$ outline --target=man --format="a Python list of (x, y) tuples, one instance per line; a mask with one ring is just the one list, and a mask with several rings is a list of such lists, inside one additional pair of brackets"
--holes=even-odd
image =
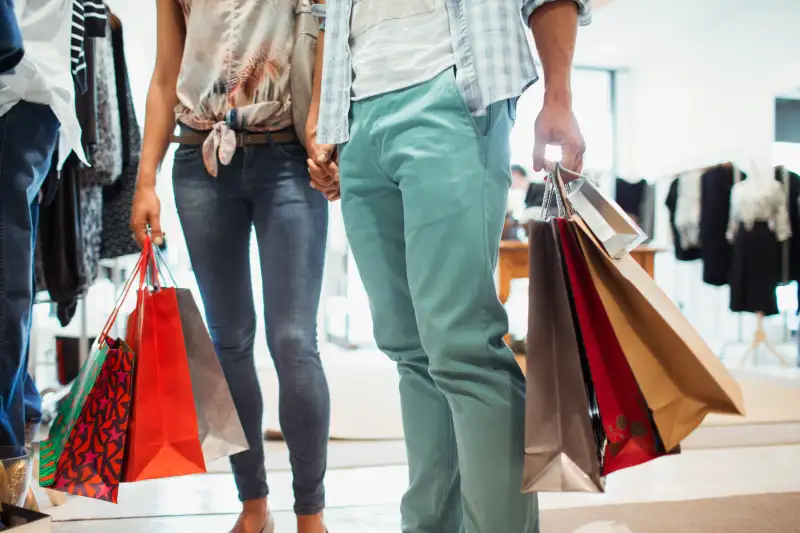
[[(590, 22), (589, 0), (338, 0), (328, 4), (321, 84), (317, 89), (319, 124), (310, 123), (309, 137), (317, 136), (310, 165), (314, 186), (334, 198), (340, 188), (344, 221), (352, 251), (371, 303), (377, 344), (399, 367), (402, 410), (411, 482), (401, 504), (404, 533), (530, 533), (539, 531), (536, 497), (521, 494), (524, 441), (524, 377), (503, 339), (509, 325), (498, 299), (493, 278), (511, 178), (509, 136), (516, 112), (516, 99), (538, 77), (522, 20), (530, 26), (541, 58), (545, 84), (544, 106), (535, 123), (534, 169), (543, 169), (546, 144), (561, 145), (564, 166), (580, 172), (585, 145), (572, 112), (570, 74), (578, 23)], [(332, 144), (337, 146), (341, 184), (336, 183), (337, 167)]]
[(12, 455), (25, 455), (26, 402), (35, 404), (38, 395), (27, 373), (27, 354), (33, 293), (33, 256), (39, 191), (49, 170), (58, 139), (59, 169), (72, 150), (86, 163), (80, 142), (81, 132), (74, 109), (74, 90), (71, 69), (71, 44), (73, 0), (16, 0), (14, 12), (21, 32), (25, 53), (13, 72), (0, 77), (0, 446), (7, 446)]

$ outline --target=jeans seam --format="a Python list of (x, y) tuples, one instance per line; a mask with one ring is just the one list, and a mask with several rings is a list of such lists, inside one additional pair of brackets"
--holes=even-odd
[(12, 119), (13, 115), (10, 110), (3, 121), (3, 130), (0, 139), (0, 344), (5, 337), (7, 306), (6, 288), (5, 283), (6, 277), (6, 231), (4, 217), (3, 198), (6, 187), (4, 186), (5, 154), (7, 135), (9, 123)]

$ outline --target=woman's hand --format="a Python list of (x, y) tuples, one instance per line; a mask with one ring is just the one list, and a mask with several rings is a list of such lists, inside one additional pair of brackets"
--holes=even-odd
[(133, 236), (140, 248), (143, 247), (144, 243), (148, 236), (148, 226), (150, 230), (150, 236), (154, 244), (159, 247), (163, 242), (163, 234), (160, 223), (160, 201), (156, 193), (155, 186), (145, 185), (143, 186), (137, 186), (132, 205), (132, 212), (130, 226)]

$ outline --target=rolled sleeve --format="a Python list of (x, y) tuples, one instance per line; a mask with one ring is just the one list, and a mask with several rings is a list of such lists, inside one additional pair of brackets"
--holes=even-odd
[[(579, 13), (579, 24), (583, 26), (590, 24), (592, 17), (591, 0), (571, 0), (575, 2), (578, 7)], [(524, 0), (522, 11), (523, 19), (527, 22), (535, 10), (545, 4), (555, 1), (562, 1), (560, 0)]]
[(325, 31), (325, 26), (327, 11), (326, 4), (320, 4), (314, 3), (311, 9), (312, 14), (320, 20), (320, 30)]

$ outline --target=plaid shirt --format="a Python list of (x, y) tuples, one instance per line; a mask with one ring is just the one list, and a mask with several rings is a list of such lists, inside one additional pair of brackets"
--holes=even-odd
[[(524, 23), (537, 7), (554, 0), (447, 0), (447, 8), (454, 45), (457, 82), (468, 108), (476, 115), (482, 115), (491, 103), (520, 96), (524, 90), (539, 78), (526, 34), (528, 30)], [(349, 114), (353, 71), (350, 57), (349, 34), (352, 0), (328, 0), (324, 26), (326, 31), (322, 80), (322, 90), (318, 128), (318, 142), (326, 144), (340, 144), (349, 140)], [(578, 4), (581, 25), (589, 24), (591, 18), (591, 0), (573, 0)], [(315, 6), (315, 12), (322, 14), (321, 6)]]

